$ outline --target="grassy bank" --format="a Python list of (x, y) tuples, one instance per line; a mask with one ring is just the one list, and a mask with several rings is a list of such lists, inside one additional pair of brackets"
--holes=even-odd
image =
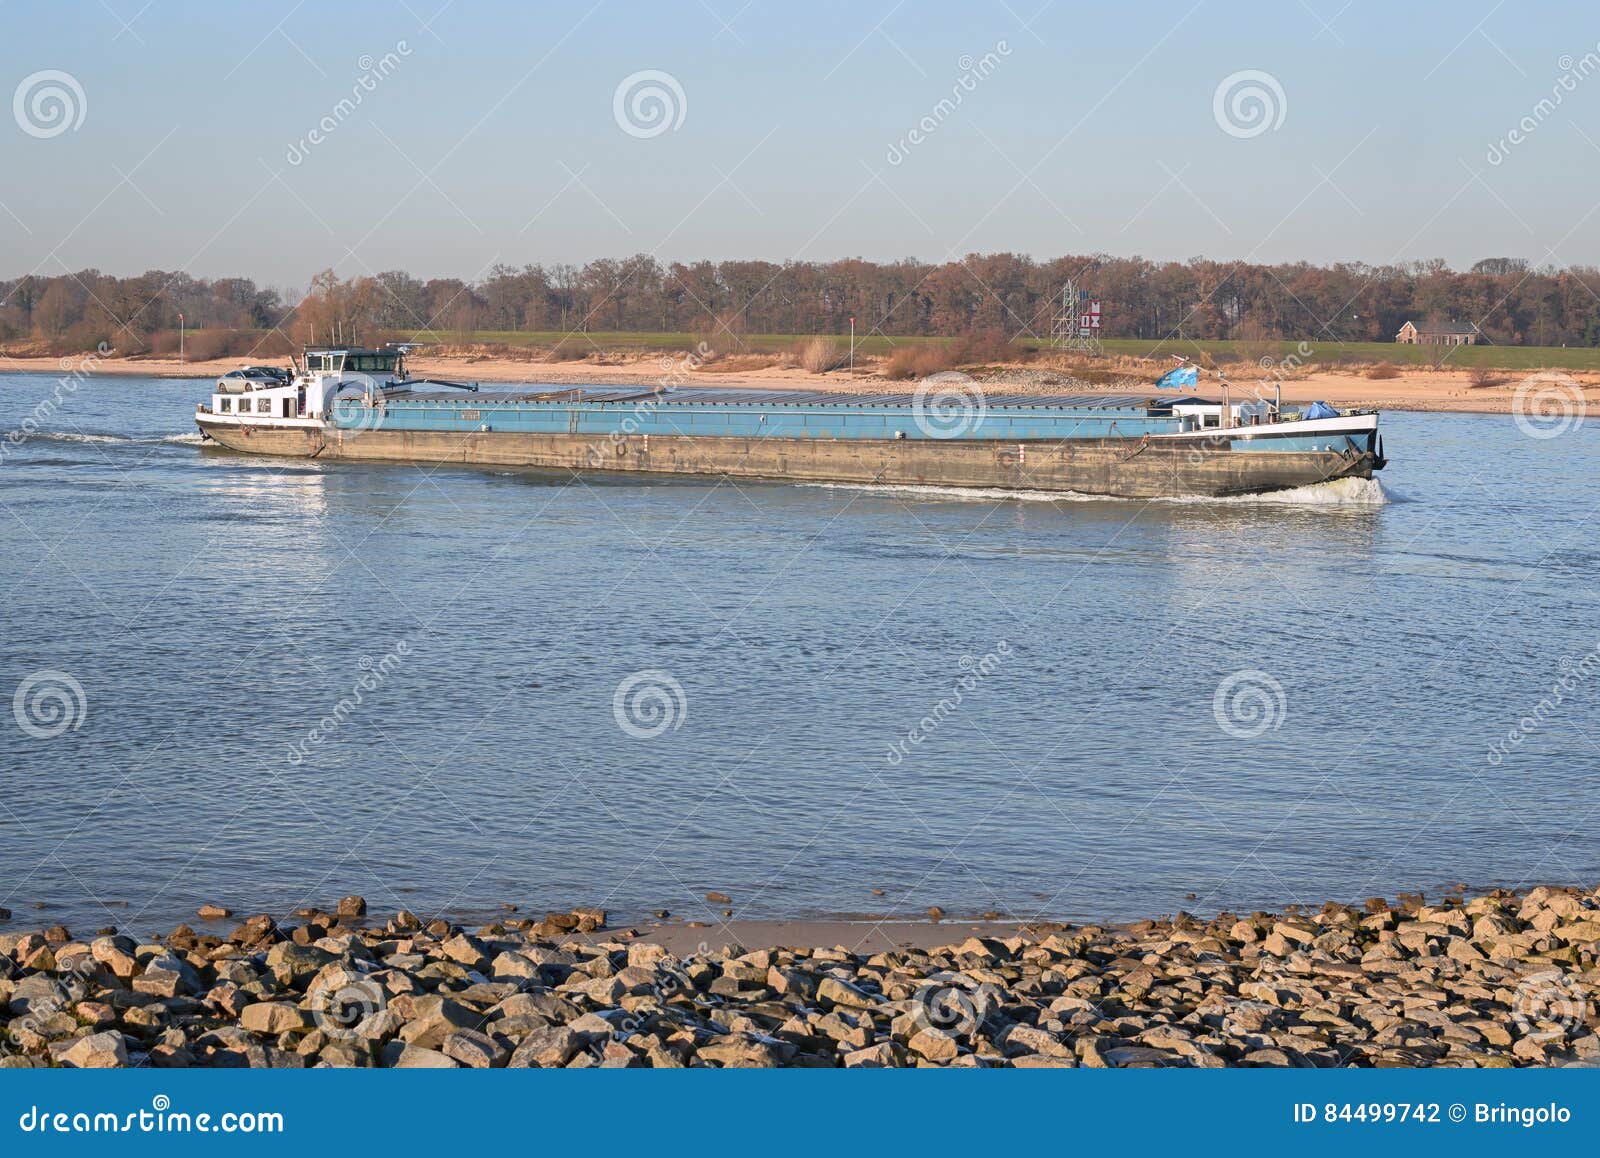
[[(1477, 346), (1448, 349), (1381, 342), (1205, 341), (1175, 339), (1107, 339), (1102, 342), (1106, 355), (1166, 361), (1174, 353), (1215, 365), (1272, 362), (1288, 366), (1362, 366), (1385, 363), (1412, 369), (1492, 369), (1523, 373), (1534, 370), (1600, 371), (1600, 347)], [(484, 355), (525, 351), (535, 361), (554, 350), (560, 354), (553, 361), (578, 359), (590, 354), (636, 356), (652, 353), (689, 353), (707, 340), (718, 355), (798, 356), (818, 335), (790, 334), (713, 335), (662, 331), (591, 331), (587, 332), (478, 330), (470, 334), (452, 331), (426, 331), (390, 336), (464, 352), (476, 345)], [(1019, 360), (1050, 351), (1050, 342), (1030, 337), (1006, 341), (1004, 335), (969, 337), (898, 336), (877, 334), (857, 336), (854, 349), (859, 360), (887, 359), (895, 353), (958, 346), (982, 349), (977, 362), (1011, 361), (1007, 349)], [(225, 359), (279, 362), (299, 349), (281, 332), (250, 330), (191, 332), (186, 349), (187, 361)], [(42, 342), (28, 342), (0, 350), (0, 355), (15, 359), (74, 356), (75, 352)], [(163, 338), (145, 358), (171, 358), (177, 353), (176, 334), (169, 343)], [(849, 348), (849, 334), (820, 336), (842, 356)]]
[[(1474, 346), (1449, 349), (1382, 342), (1202, 341), (1175, 338), (1162, 340), (1136, 339), (1105, 339), (1102, 344), (1107, 354), (1160, 359), (1176, 353), (1220, 363), (1258, 362), (1267, 357), (1279, 362), (1293, 358), (1304, 364), (1367, 364), (1388, 362), (1399, 366), (1461, 368), (1600, 370), (1600, 348), (1575, 347)], [(598, 331), (576, 334), (551, 331), (476, 331), (471, 342), (535, 348), (564, 344), (603, 351), (692, 351), (703, 336), (684, 332)], [(860, 335), (856, 340), (856, 353), (866, 357), (888, 356), (895, 348), (945, 343), (955, 339), (917, 336)], [(737, 345), (748, 352), (775, 354), (793, 351), (814, 335), (778, 334), (740, 334)], [(414, 336), (415, 341), (460, 345), (465, 335), (424, 331)], [(1011, 342), (1019, 355), (1049, 348), (1049, 342), (1025, 337)], [(843, 347), (848, 346), (849, 335), (827, 335)], [(734, 345), (725, 336), (722, 345)]]

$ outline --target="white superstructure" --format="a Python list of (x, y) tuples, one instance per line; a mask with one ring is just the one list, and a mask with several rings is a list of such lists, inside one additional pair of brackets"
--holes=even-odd
[(359, 395), (364, 403), (405, 387), (407, 379), (403, 349), (368, 349), (345, 347), (310, 347), (304, 353), (304, 366), (291, 371), (273, 367), (251, 366), (227, 373), (218, 379), (209, 406), (201, 402), (196, 410), (248, 426), (268, 425), (320, 427), (327, 421), (341, 393), (353, 399)]

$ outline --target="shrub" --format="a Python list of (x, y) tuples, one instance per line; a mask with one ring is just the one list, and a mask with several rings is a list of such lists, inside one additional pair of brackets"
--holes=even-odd
[(697, 369), (703, 373), (719, 374), (726, 373), (732, 374), (753, 372), (763, 370), (779, 364), (779, 359), (773, 356), (752, 354), (729, 358), (700, 365)]
[(696, 349), (709, 350), (709, 355), (705, 360), (745, 351), (749, 348), (744, 336), (747, 329), (747, 321), (742, 311), (724, 310), (716, 316), (711, 325), (696, 334)]
[(1372, 380), (1386, 380), (1398, 378), (1402, 375), (1398, 367), (1388, 362), (1383, 362), (1369, 367), (1365, 373), (1365, 377)]
[(798, 351), (798, 359), (801, 367), (811, 373), (822, 374), (837, 368), (847, 362), (848, 354), (842, 355), (838, 343), (830, 339), (818, 337), (809, 340), (801, 344)]
[(1509, 379), (1489, 367), (1481, 366), (1472, 369), (1469, 375), (1469, 385), (1475, 388), (1489, 388), (1505, 384)]
[(546, 355), (545, 362), (566, 362), (582, 360), (586, 358), (592, 348), (588, 342), (563, 339), (555, 344)]
[(1024, 352), (1015, 345), (1003, 330), (991, 329), (982, 331), (966, 333), (955, 339), (948, 348), (951, 363), (958, 365), (1014, 361), (1019, 360)]
[(885, 364), (882, 375), (891, 380), (902, 380), (925, 377), (931, 374), (952, 368), (953, 363), (949, 349), (941, 345), (906, 345), (896, 348)]

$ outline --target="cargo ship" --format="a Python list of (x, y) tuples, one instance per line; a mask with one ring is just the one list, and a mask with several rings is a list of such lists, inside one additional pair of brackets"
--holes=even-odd
[(196, 423), (204, 440), (252, 454), (848, 484), (1022, 490), (1133, 498), (1249, 495), (1371, 475), (1385, 465), (1376, 412), (1339, 412), (1319, 403), (1298, 410), (1266, 398), (1212, 399), (1161, 390), (1060, 395), (991, 393), (960, 374), (924, 380), (913, 395), (698, 388), (556, 387), (485, 391), (474, 384), (410, 377), (404, 348), (307, 347), (296, 368), (246, 367), (217, 379), (209, 402), (197, 406)]

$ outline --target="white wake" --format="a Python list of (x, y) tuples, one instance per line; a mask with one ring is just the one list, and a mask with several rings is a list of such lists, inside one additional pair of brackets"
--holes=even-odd
[(1065, 502), (1117, 502), (1195, 504), (1258, 504), (1323, 507), (1376, 507), (1392, 502), (1391, 497), (1376, 479), (1347, 478), (1290, 489), (1260, 494), (1221, 497), (1199, 496), (1178, 496), (1150, 499), (1085, 494), (1076, 492), (1051, 492), (1002, 488), (967, 488), (905, 484), (799, 483), (804, 487), (905, 495), (915, 497), (976, 501)]

